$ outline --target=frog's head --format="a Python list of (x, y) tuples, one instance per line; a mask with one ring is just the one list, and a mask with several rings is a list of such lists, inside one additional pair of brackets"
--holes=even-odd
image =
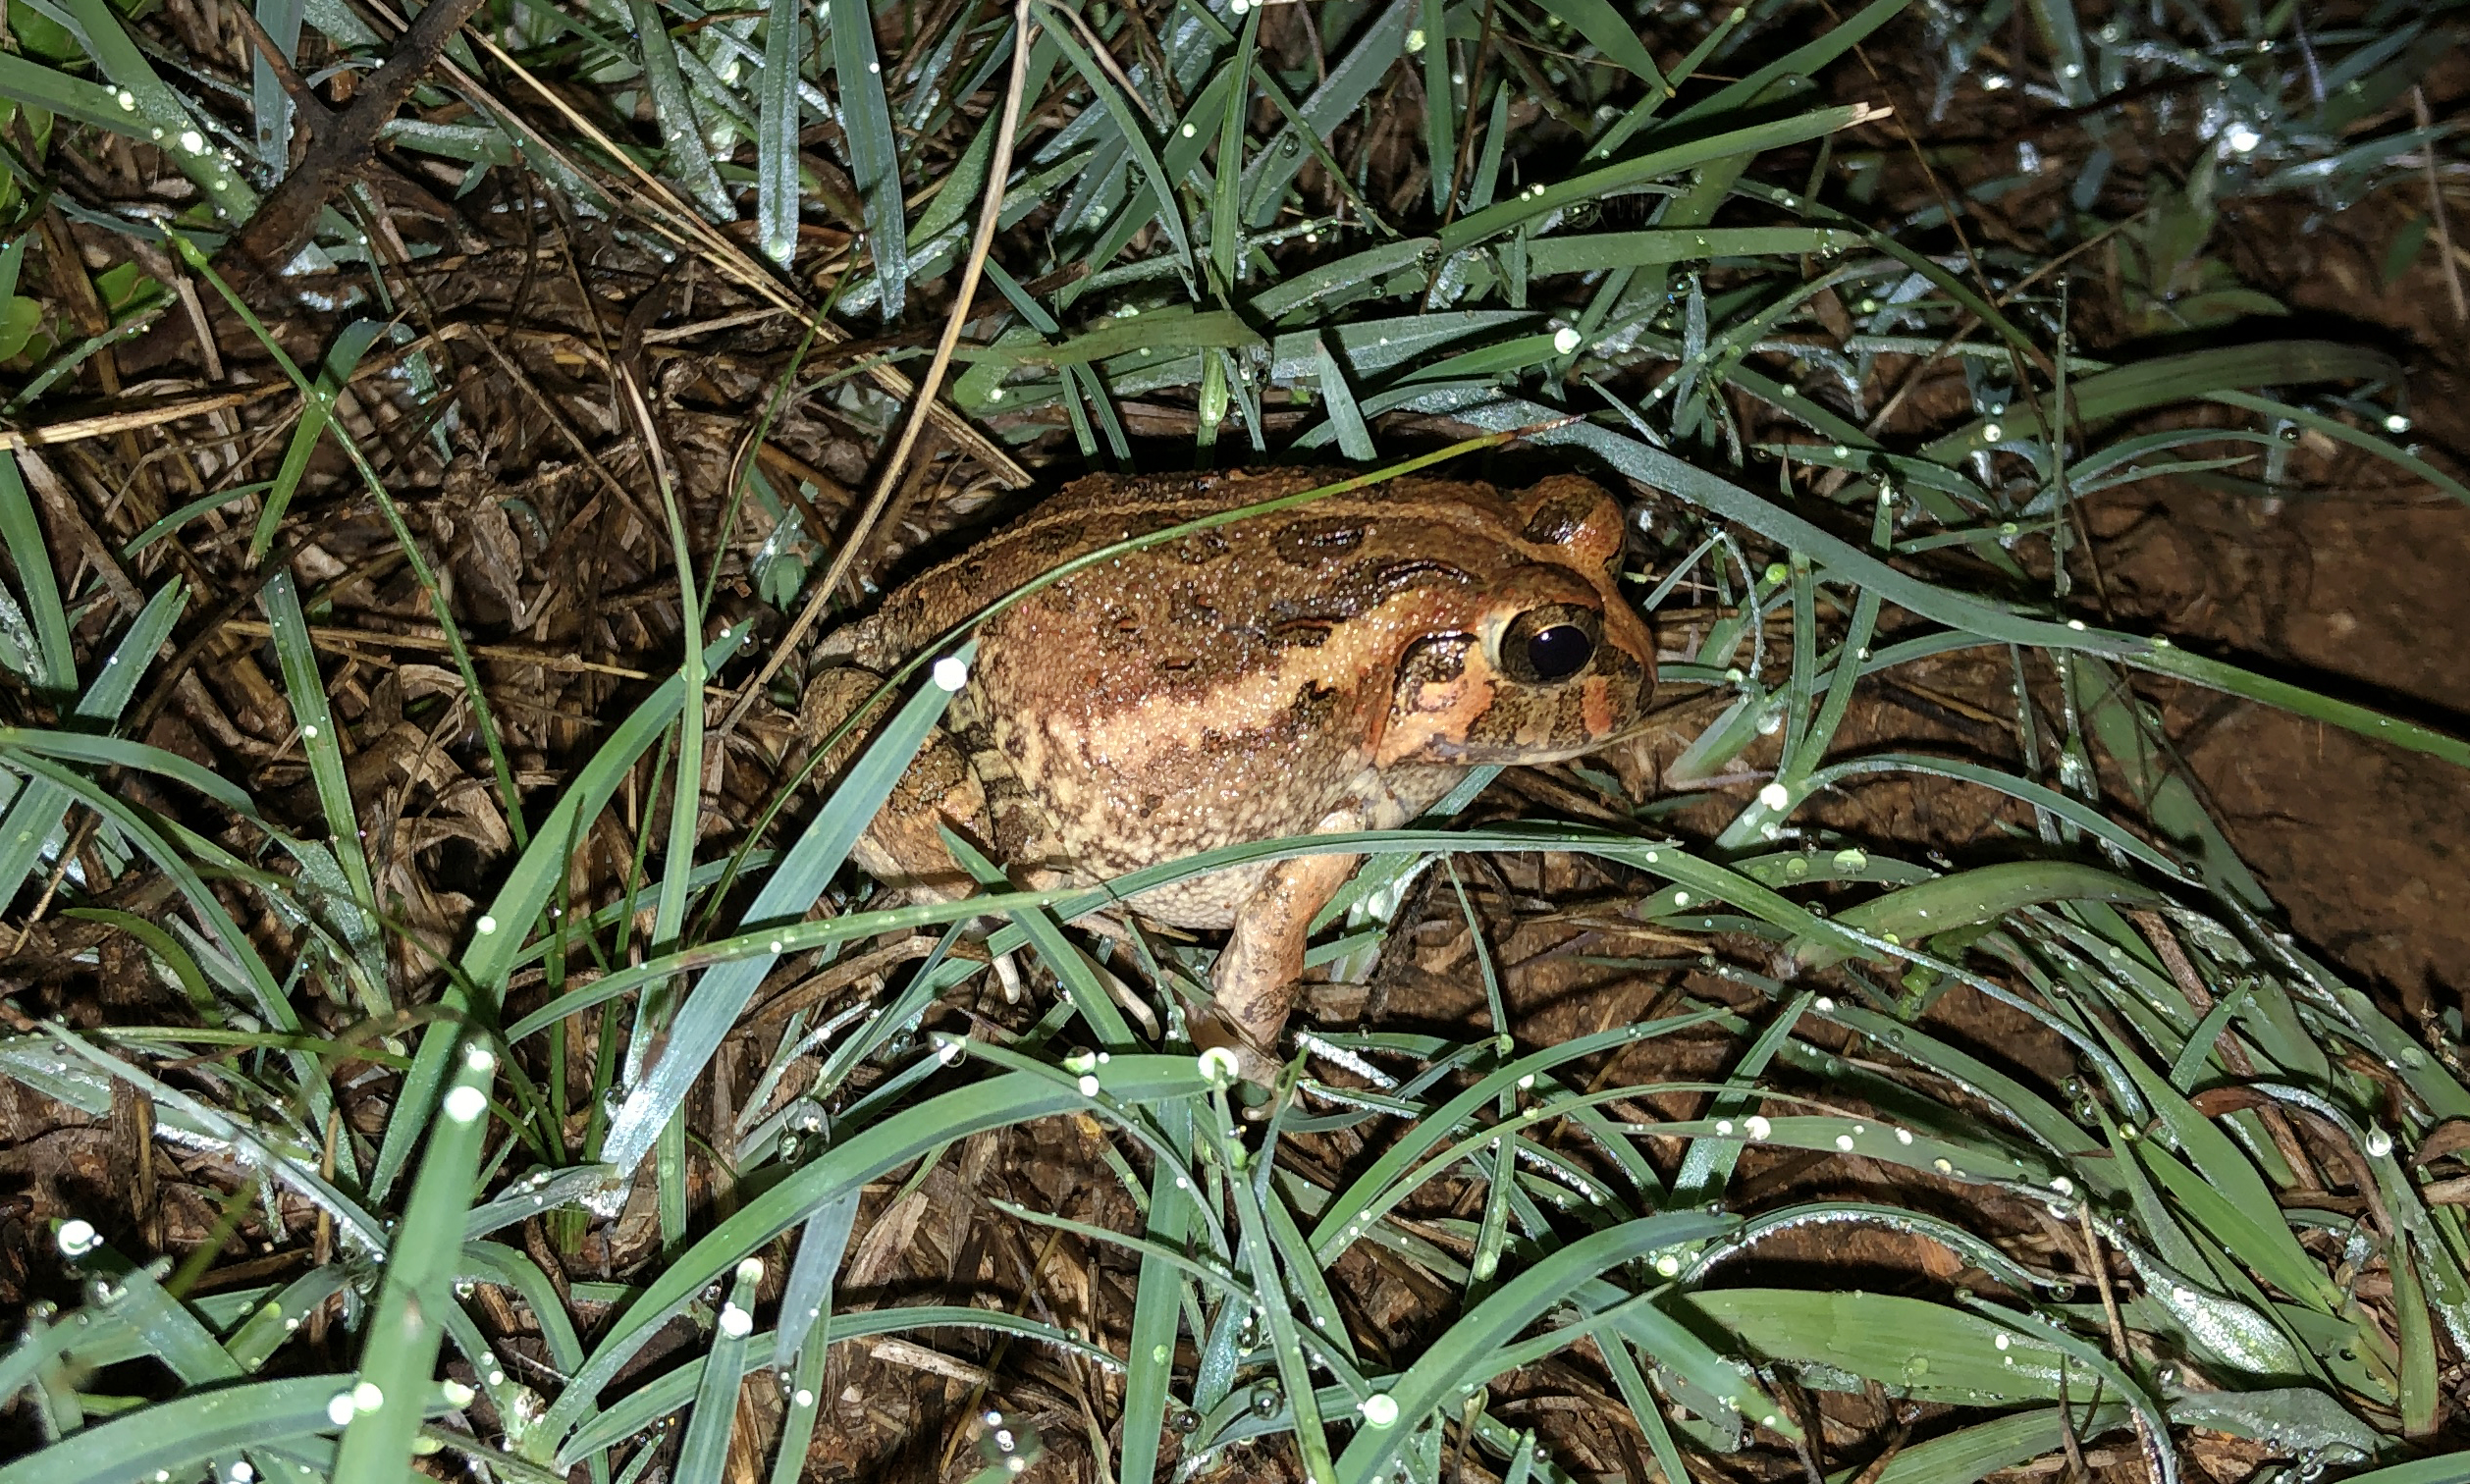
[(1517, 499), (1509, 561), (1480, 589), (1467, 593), (1457, 610), (1404, 647), (1396, 672), (1392, 708), (1379, 747), (1383, 764), (1536, 764), (1581, 757), (1638, 729), (1655, 687), (1653, 635), (1617, 588), (1617, 570), (1624, 538), (1620, 504), (1598, 486), (1577, 476), (1557, 476)]

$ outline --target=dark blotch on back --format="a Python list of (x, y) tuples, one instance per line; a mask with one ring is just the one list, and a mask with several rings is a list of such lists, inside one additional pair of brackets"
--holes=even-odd
[(1343, 517), (1297, 520), (1277, 532), (1274, 545), (1279, 556), (1292, 564), (1308, 566), (1317, 565), (1333, 556), (1352, 551), (1364, 542), (1366, 531), (1362, 523)]
[(1473, 574), (1453, 564), (1433, 558), (1412, 558), (1389, 563), (1381, 567), (1375, 579), (1376, 586), (1385, 597), (1413, 586), (1437, 585), (1469, 586), (1474, 582)]
[(1077, 522), (1066, 521), (1038, 528), (1029, 534), (1028, 541), (1032, 550), (1042, 556), (1054, 556), (1080, 548), (1084, 539), (1083, 527)]

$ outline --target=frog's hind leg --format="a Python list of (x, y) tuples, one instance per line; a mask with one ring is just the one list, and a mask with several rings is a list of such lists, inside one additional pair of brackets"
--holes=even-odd
[[(1298, 995), (1311, 923), (1359, 865), (1362, 856), (1336, 853), (1296, 858), (1277, 863), (1239, 909), (1229, 939), (1212, 970), (1213, 1002), (1193, 1026), (1194, 1041), (1205, 1049), (1220, 1045), (1236, 1054), (1238, 1075), (1262, 1086), (1274, 1083), (1281, 1059), (1279, 1045), (1283, 1026)], [(1350, 820), (1343, 822), (1324, 822), (1322, 829), (1361, 827)]]
[[(852, 847), (852, 858), (877, 880), (914, 898), (950, 901), (977, 891), (975, 879), (953, 860), (940, 835), (946, 827), (982, 846), (992, 835), (987, 797), (956, 738), (939, 726), (910, 762), (877, 815)], [(858, 666), (840, 666), (818, 671), (809, 678), (800, 708), (800, 730), (811, 745), (820, 745), (881, 687), (881, 677)], [(892, 712), (883, 707), (832, 746), (815, 773), (827, 799)]]

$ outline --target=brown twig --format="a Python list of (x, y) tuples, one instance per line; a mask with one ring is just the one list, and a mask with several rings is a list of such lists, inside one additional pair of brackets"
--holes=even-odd
[(373, 160), (378, 136), (469, 17), (477, 11), (482, 0), (437, 0), (414, 19), (389, 60), (361, 82), (350, 107), (328, 127), (311, 127), (311, 140), (298, 166), (289, 173), (219, 257), (218, 267), (228, 271), (234, 264), (246, 264), (271, 278), (306, 244), (332, 195)]
[[(2470, 307), (2455, 258), (2446, 206), (2436, 172), (2433, 142), (2422, 144), (2421, 154), (2431, 205), (2432, 220), (2437, 236), (2450, 300), (2457, 324), (2470, 324)], [(2413, 85), (2411, 93), (2415, 122), (2422, 134), (2432, 137), (2433, 120), (2422, 86)]]

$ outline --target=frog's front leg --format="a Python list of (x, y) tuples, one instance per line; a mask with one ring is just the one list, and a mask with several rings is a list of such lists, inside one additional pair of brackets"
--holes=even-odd
[[(1298, 995), (1311, 925), (1363, 860), (1357, 854), (1329, 854), (1295, 858), (1276, 863), (1238, 910), (1229, 938), (1213, 969), (1213, 1003), (1194, 1028), (1195, 1041), (1204, 1047), (1222, 1046), (1236, 1054), (1239, 1076), (1262, 1086), (1274, 1082), (1280, 1063), (1279, 1034)], [(1332, 815), (1316, 833), (1340, 832), (1364, 827), (1353, 815)]]
[[(933, 731), (850, 852), (860, 867), (883, 883), (915, 898), (953, 900), (974, 893), (977, 884), (943, 847), (940, 831), (945, 825), (981, 844), (990, 837), (987, 795), (957, 739), (940, 725)], [(801, 704), (800, 728), (810, 745), (820, 745), (880, 687), (881, 677), (854, 665), (819, 670), (810, 677)], [(892, 712), (881, 707), (836, 743), (819, 766), (817, 776), (828, 786), (837, 781)]]

